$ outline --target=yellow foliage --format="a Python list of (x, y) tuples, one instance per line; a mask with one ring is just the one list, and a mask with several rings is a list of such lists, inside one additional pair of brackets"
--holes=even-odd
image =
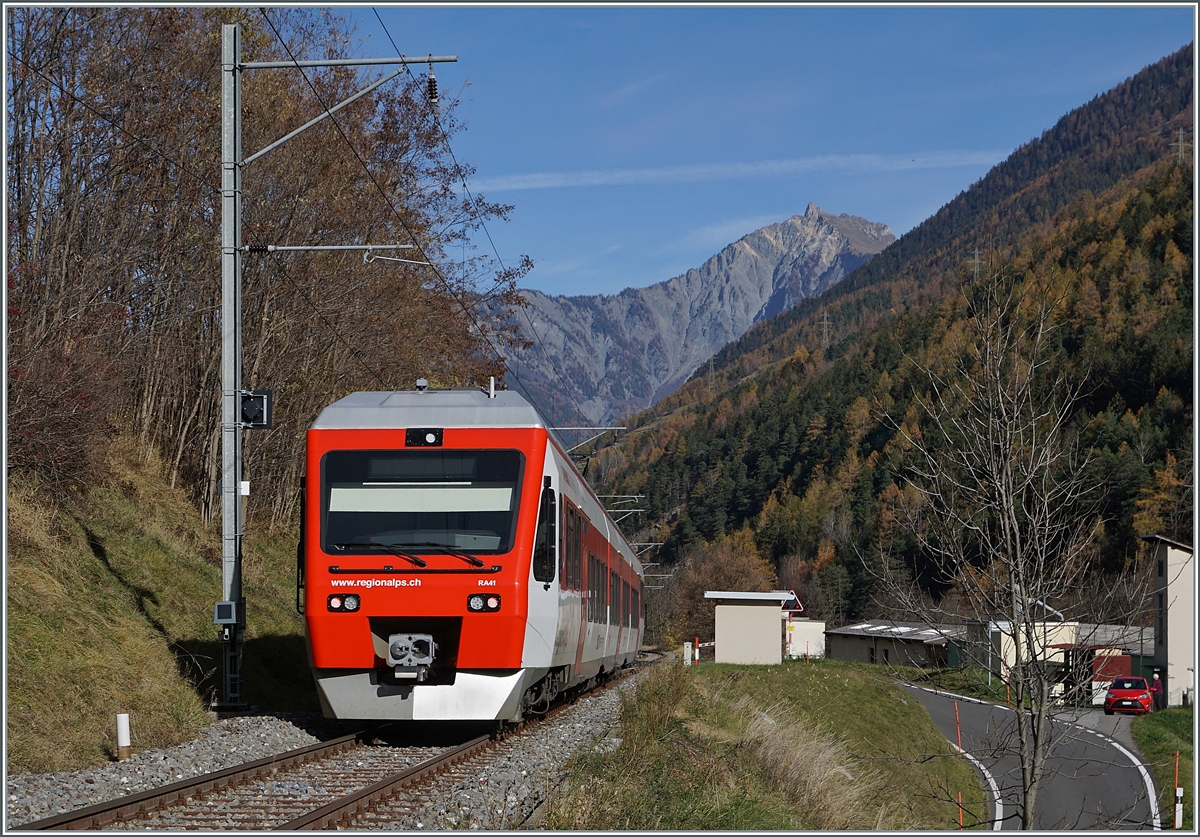
[(663, 639), (670, 647), (697, 636), (703, 639), (711, 639), (714, 631), (715, 603), (704, 598), (704, 592), (715, 590), (747, 592), (768, 592), (776, 588), (777, 580), (772, 567), (758, 552), (751, 529), (745, 528), (730, 535), (722, 535), (712, 543), (695, 548), (675, 567), (670, 584), (663, 592)]

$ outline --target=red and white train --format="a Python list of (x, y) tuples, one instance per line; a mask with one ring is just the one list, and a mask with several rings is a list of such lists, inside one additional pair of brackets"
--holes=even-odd
[(644, 630), (642, 566), (555, 436), (534, 408), (518, 392), (420, 388), (411, 392), (355, 392), (324, 409), (308, 432), (298, 578), (311, 665), (325, 716), (354, 719), (518, 721), (528, 714), (544, 712), (561, 691), (585, 688), (636, 658)]

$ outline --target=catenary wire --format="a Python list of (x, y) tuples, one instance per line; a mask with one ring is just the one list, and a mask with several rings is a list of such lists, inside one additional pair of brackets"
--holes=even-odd
[[(336, 117), (330, 114), (329, 118), (337, 131), (353, 154), (395, 218), (408, 234), (410, 239), (446, 293), (457, 303), (464, 314), (472, 323), (480, 337), (488, 346), (509, 375), (520, 385), (521, 379), (517, 372), (508, 364), (507, 360), (490, 338), (486, 331), (476, 318), (470, 306), (455, 291), (436, 265), (431, 262), (424, 248), (414, 234), (385, 191), (375, 178), (358, 152), (337, 121)], [(329, 108), (311, 80), (300, 66), (271, 20), (265, 9), (260, 7), (259, 12), (272, 30), (291, 60), (296, 63), (296, 68), (300, 70), (306, 82), (312, 91), (322, 109), (328, 112)], [(451, 155), (454, 164), (461, 177), (461, 169), (445, 137), (445, 133), (434, 115), (434, 121), (438, 128), (438, 132)], [(522, 388), (530, 399), (536, 402), (536, 397), (529, 389), (522, 384)], [(482, 218), (477, 216), (480, 224), (484, 229), (485, 233), (491, 242), (491, 237)], [(503, 270), (507, 269), (497, 251), (497, 259)], [(586, 415), (579, 408), (578, 404), (574, 404), (576, 410), (581, 416)], [(556, 365), (551, 362), (551, 366), (555, 371), (555, 375), (559, 374)], [(570, 390), (564, 386), (564, 390), (570, 398)], [(410, 76), (412, 76), (411, 69), (405, 66)], [(544, 354), (548, 357), (543, 344), (542, 349)], [(491, 243), (495, 252), (494, 242)], [(525, 315), (528, 320), (528, 315), (526, 311)]]
[[(451, 297), (474, 326), (477, 332), (509, 374), (520, 383), (519, 375), (513, 370), (473, 313), (472, 309), (453, 288), (437, 266), (432, 263), (424, 248), (370, 169), (333, 114), (329, 113), (329, 119), (401, 227), (405, 230), (414, 246), (447, 295)], [(275, 35), (280, 44), (299, 70), (323, 110), (329, 112), (329, 107), (284, 40), (264, 7), (259, 7), (259, 13)], [(456, 168), (458, 163), (449, 150)], [(503, 270), (505, 266), (496, 254)], [(440, 134), (445, 137), (438, 124)]]
[[(545, 359), (557, 378), (563, 393), (567, 395), (578, 415), (586, 419), (586, 414), (575, 400), (573, 392), (563, 379), (557, 363), (550, 357), (548, 350), (529, 314), (527, 306), (521, 306), (521, 311)], [(450, 144), (448, 135), (434, 110), (434, 122), (442, 143), (451, 157), (455, 171), (459, 173), (460, 180), (472, 207), (478, 202), (471, 190)], [(503, 271), (505, 266), (485, 221), (482, 216), (478, 216), (478, 221)], [(394, 51), (400, 54), (399, 49), (377, 9), (373, 7), (372, 10)], [(520, 384), (520, 378), (506, 362), (505, 367)], [(404, 66), (413, 81), (417, 80), (409, 65)], [(532, 399), (534, 395), (525, 387), (528, 396)]]
[[(453, 299), (476, 328), (481, 337), (503, 363), (503, 357), (473, 314), (472, 310), (450, 284), (436, 265), (432, 264), (429, 255), (402, 215), (369, 168), (359, 152), (346, 134), (335, 116), (330, 114), (329, 119), (396, 220), (408, 235), (412, 243), (448, 296)], [(329, 112), (329, 107), (278, 31), (265, 8), (260, 7), (259, 12), (301, 74), (323, 110)]]

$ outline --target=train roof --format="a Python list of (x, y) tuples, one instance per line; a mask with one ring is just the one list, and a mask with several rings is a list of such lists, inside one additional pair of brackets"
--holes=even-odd
[(325, 407), (312, 425), (312, 429), (404, 429), (409, 427), (502, 428), (547, 428), (546, 424), (534, 407), (516, 391), (498, 390), (492, 398), (487, 392), (476, 389), (455, 389), (393, 392), (355, 392)]
[[(494, 394), (479, 389), (464, 389), (381, 392), (355, 392), (325, 407), (312, 425), (312, 429), (406, 429), (412, 427), (493, 428), (545, 428), (565, 451), (565, 446), (532, 405), (518, 392), (498, 389)], [(586, 490), (599, 513), (604, 515), (614, 534), (623, 542), (633, 558), (634, 565), (640, 575), (642, 566), (634, 551), (584, 479), (568, 458), (567, 461)]]

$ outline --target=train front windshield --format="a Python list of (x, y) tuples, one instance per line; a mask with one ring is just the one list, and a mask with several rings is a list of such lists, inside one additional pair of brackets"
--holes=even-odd
[(524, 456), (517, 450), (404, 450), (374, 451), (330, 451), (322, 460), (322, 548), (332, 554), (370, 550), (382, 544), (404, 547), (419, 552), (421, 546), (442, 546), (474, 553), (505, 553), (513, 548)]

